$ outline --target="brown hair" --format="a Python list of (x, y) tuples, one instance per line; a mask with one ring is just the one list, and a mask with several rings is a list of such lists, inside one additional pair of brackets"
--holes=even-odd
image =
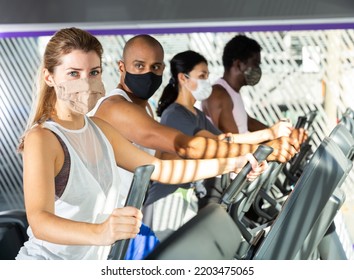
[(20, 140), (18, 151), (22, 153), (24, 146), (24, 138), (29, 129), (30, 129), (36, 124), (41, 124), (50, 118), (52, 112), (56, 101), (56, 97), (54, 88), (47, 85), (44, 79), (44, 69), (47, 69), (50, 73), (54, 73), (54, 68), (62, 63), (61, 58), (62, 56), (70, 53), (75, 50), (81, 50), (86, 52), (95, 51), (101, 60), (102, 58), (103, 49), (101, 44), (95, 36), (83, 30), (76, 28), (68, 28), (57, 31), (49, 41), (44, 52), (42, 64), (39, 70), (39, 73), (37, 81), (37, 92), (36, 97), (34, 100), (30, 116), (25, 131)]

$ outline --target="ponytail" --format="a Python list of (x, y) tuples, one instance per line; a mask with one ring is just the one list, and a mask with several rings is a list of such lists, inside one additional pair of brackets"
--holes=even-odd
[(166, 87), (165, 87), (159, 100), (157, 110), (156, 109), (157, 116), (161, 117), (164, 110), (176, 100), (178, 96), (178, 83), (175, 78), (172, 77)]

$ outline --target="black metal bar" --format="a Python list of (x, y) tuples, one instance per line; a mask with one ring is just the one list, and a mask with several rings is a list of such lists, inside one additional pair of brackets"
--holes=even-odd
[[(132, 206), (141, 209), (149, 184), (151, 176), (154, 170), (155, 165), (145, 165), (137, 167), (135, 170), (133, 178), (129, 192), (126, 201), (125, 206)], [(108, 256), (108, 260), (123, 260), (129, 245), (130, 239), (125, 239), (123, 240), (119, 240), (114, 243), (111, 248), (110, 252)]]
[[(227, 206), (231, 205), (235, 201), (236, 197), (241, 191), (245, 185), (246, 184), (248, 183), (246, 179), (247, 174), (251, 171), (252, 168), (250, 163), (248, 162), (237, 175), (236, 177), (225, 190), (221, 198), (220, 203)], [(260, 162), (264, 160), (273, 152), (273, 148), (265, 145), (260, 145), (254, 153), (254, 157), (256, 158), (258, 162)]]

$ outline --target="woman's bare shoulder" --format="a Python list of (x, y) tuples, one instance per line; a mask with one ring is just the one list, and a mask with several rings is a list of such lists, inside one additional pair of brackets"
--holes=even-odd
[(56, 147), (59, 143), (56, 137), (52, 131), (46, 128), (41, 125), (36, 125), (30, 129), (26, 134), (24, 138), (24, 140), (25, 148), (29, 146), (33, 147), (31, 148), (37, 147), (41, 147), (45, 148), (48, 147), (52, 147), (52, 148)]

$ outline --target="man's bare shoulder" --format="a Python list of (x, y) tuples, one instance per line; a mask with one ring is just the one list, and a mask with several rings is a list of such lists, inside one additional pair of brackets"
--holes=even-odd
[(228, 98), (229, 96), (225, 88), (222, 86), (218, 84), (214, 84), (216, 85), (213, 85), (212, 94), (214, 97), (224, 98)]
[(127, 103), (131, 103), (130, 101), (126, 100), (123, 96), (119, 95), (113, 95), (108, 97), (102, 102), (101, 107), (104, 104), (119, 104), (123, 103), (123, 104)]
[(218, 104), (226, 102), (230, 102), (231, 99), (225, 88), (220, 85), (216, 84), (217, 85), (213, 85), (212, 93), (208, 99), (208, 101), (209, 103)]
[(114, 95), (107, 98), (100, 105), (95, 115), (99, 115), (104, 114), (104, 115), (109, 114), (115, 114), (121, 112), (141, 111), (142, 109), (141, 107), (127, 100), (122, 96), (118, 95)]

